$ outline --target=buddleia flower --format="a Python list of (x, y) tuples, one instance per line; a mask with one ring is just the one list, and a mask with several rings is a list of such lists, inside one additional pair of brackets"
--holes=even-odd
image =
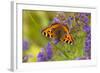
[(88, 24), (89, 22), (89, 17), (90, 13), (80, 13), (80, 21), (85, 22), (83, 23)]
[(41, 50), (38, 55), (37, 58), (38, 62), (45, 61), (46, 61), (46, 57), (44, 52), (44, 48), (41, 48)]
[(52, 51), (52, 47), (50, 43), (48, 43), (46, 48), (47, 58), (47, 59), (51, 59), (52, 57), (52, 53), (53, 55)]
[(23, 47), (22, 45), (23, 50), (27, 50), (29, 48), (29, 44), (28, 40), (25, 40), (25, 38), (22, 42)]
[(88, 33), (89, 31), (90, 33), (90, 29), (91, 30), (89, 25), (84, 25), (83, 30)]
[(53, 23), (60, 23), (60, 19), (56, 17), (53, 19)]
[(58, 39), (54, 39), (53, 41), (55, 45), (59, 43), (59, 40)]
[(50, 43), (48, 43), (46, 47), (46, 49), (42, 48), (37, 57), (39, 63), (40, 62), (45, 61), (49, 61), (52, 57), (53, 56), (52, 47)]
[(64, 25), (67, 25), (71, 30), (72, 26), (72, 23), (73, 17), (69, 16), (64, 22)]

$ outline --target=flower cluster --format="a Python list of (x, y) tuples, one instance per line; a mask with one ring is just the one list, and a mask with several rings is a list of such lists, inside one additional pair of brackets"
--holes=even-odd
[[(22, 42), (22, 45), (23, 51), (27, 51), (28, 50), (30, 45), (28, 40), (24, 39)], [(33, 58), (33, 55), (31, 54), (26, 54), (28, 55), (23, 55), (23, 59), (22, 57), (23, 62), (27, 62), (29, 58)]]
[(88, 16), (86, 15), (84, 15), (84, 23), (85, 25), (83, 27), (84, 32), (86, 32), (85, 47), (84, 46), (85, 56), (88, 60), (89, 59), (91, 58), (91, 29), (88, 23), (89, 19), (88, 21)]
[(70, 16), (66, 19), (66, 17), (63, 12), (59, 12), (55, 18), (53, 19), (53, 23), (59, 23), (65, 25), (66, 25), (70, 28), (72, 28), (72, 21), (74, 18)]
[(88, 24), (89, 22), (89, 17), (90, 13), (75, 13), (75, 20), (78, 26), (80, 23), (80, 22), (84, 24)]
[(76, 13), (75, 19), (78, 25), (80, 25), (79, 22), (83, 23), (82, 27), (83, 25), (83, 30), (86, 34), (85, 42), (84, 53), (85, 51), (85, 56), (80, 58), (81, 57), (77, 58), (75, 58), (79, 60), (84, 59), (90, 59), (91, 57), (91, 29), (89, 25), (89, 17), (87, 17), (91, 14), (87, 13), (78, 13), (77, 15)]
[[(29, 44), (27, 40), (25, 38), (22, 42), (22, 46), (23, 50), (24, 51), (28, 50), (29, 46)], [(27, 62), (29, 57), (28, 55), (23, 55), (23, 60), (22, 58), (23, 62)]]
[(53, 54), (52, 49), (52, 47), (50, 43), (48, 43), (46, 47), (46, 51), (44, 48), (42, 48), (40, 53), (39, 53), (37, 57), (38, 61), (47, 61), (51, 59)]
[(29, 48), (29, 44), (28, 40), (23, 39), (25, 40), (21, 41), (23, 42), (23, 49), (24, 51), (28, 49)]
[(80, 13), (80, 20), (86, 24), (88, 24), (89, 20), (87, 14), (88, 13)]
[(90, 53), (91, 49), (91, 38), (90, 27), (88, 25), (88, 29), (87, 27), (85, 31), (86, 31), (86, 37), (85, 42), (85, 46), (84, 51), (85, 49), (85, 54), (90, 60), (90, 56), (91, 52)]
[(44, 52), (44, 48), (42, 48), (40, 53), (39, 53), (37, 57), (38, 61), (46, 61), (46, 57)]

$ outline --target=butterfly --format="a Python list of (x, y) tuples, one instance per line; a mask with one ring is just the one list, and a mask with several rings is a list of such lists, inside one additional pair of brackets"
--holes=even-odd
[(67, 25), (64, 25), (60, 23), (54, 23), (52, 24), (44, 29), (43, 29), (41, 33), (45, 36), (52, 39), (58, 39), (59, 41), (63, 41), (64, 42), (72, 45), (74, 40), (73, 39), (72, 34), (71, 36), (70, 31)]

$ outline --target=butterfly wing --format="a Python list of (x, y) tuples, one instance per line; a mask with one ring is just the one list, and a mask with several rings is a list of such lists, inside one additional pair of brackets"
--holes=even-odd
[(42, 34), (47, 37), (50, 38), (52, 38), (60, 40), (67, 43), (73, 44), (73, 38), (71, 34), (69, 34), (69, 30), (67, 26), (57, 23), (56, 23), (54, 24), (53, 24), (50, 26), (42, 30)]
[(48, 27), (44, 29), (43, 28), (42, 33), (43, 35), (49, 38), (55, 38), (55, 33), (54, 33), (52, 28), (50, 27)]
[(74, 41), (74, 40), (71, 34), (66, 34), (61, 38), (61, 42), (62, 40), (64, 42), (72, 45)]
[(58, 23), (54, 23), (52, 24), (48, 27), (42, 30), (42, 34), (47, 37), (50, 38), (57, 38), (57, 33), (60, 27), (60, 24)]

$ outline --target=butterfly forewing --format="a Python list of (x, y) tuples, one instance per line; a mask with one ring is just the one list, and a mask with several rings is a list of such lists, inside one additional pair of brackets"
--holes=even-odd
[(42, 30), (42, 34), (47, 37), (50, 38), (55, 38), (55, 34), (51, 28), (49, 27), (45, 28), (47, 29)]

